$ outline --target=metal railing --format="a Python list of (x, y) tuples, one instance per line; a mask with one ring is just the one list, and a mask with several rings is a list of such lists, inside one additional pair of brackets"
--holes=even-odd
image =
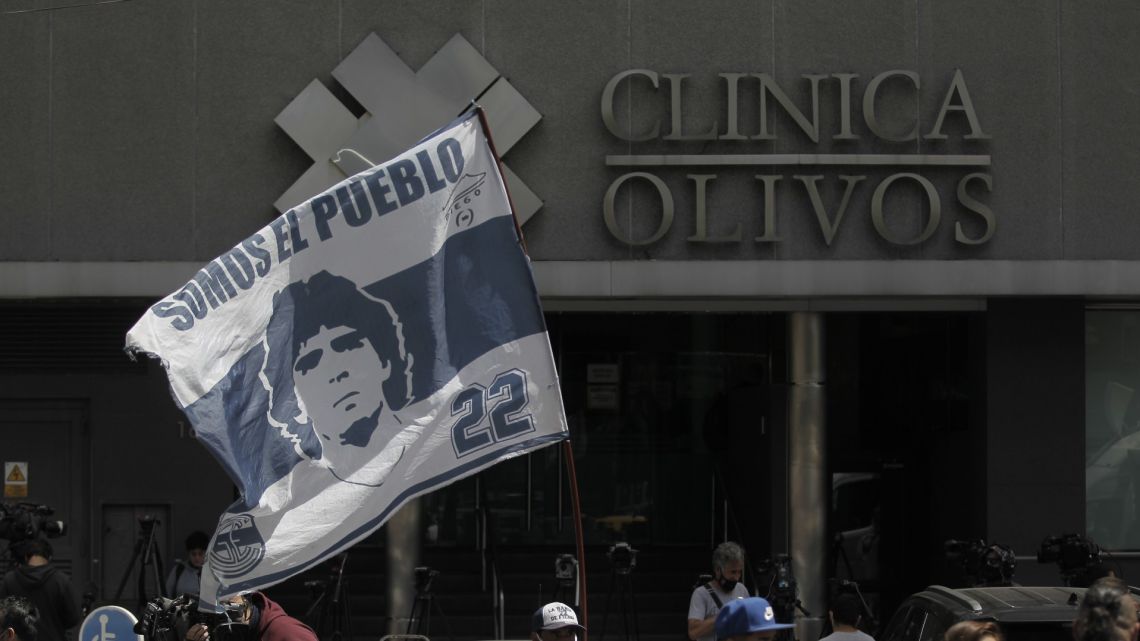
[(481, 479), (476, 476), (476, 490), (475, 494), (476, 506), (475, 512), (476, 524), (476, 547), (479, 554), (481, 567), (480, 588), (483, 592), (490, 591), (492, 596), (491, 614), (493, 626), (493, 639), (505, 639), (505, 594), (500, 580), (487, 505), (482, 493)]

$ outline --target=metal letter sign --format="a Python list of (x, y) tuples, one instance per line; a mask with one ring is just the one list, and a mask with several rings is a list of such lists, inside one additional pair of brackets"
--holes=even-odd
[[(392, 158), (456, 117), (475, 100), (485, 108), (498, 153), (504, 154), (541, 120), (541, 116), (506, 79), (501, 76), (466, 39), (457, 34), (417, 72), (413, 71), (373, 32), (333, 70), (333, 76), (368, 112), (358, 119), (318, 80), (313, 80), (274, 120), (315, 162), (274, 204), (281, 213), (376, 163)], [(505, 165), (503, 173), (522, 224), (542, 207), (542, 201)]]

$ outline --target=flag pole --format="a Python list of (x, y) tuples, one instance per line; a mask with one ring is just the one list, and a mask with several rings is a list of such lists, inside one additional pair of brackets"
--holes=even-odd
[[(563, 452), (566, 463), (570, 486), (575, 533), (580, 591), (579, 592), (582, 624), (588, 631), (588, 597), (584, 543), (579, 494), (571, 443), (568, 438), (563, 441)], [(524, 237), (517, 216), (516, 211), (505, 176), (501, 159), (497, 152), (485, 113), (482, 107), (473, 102), (473, 107), (478, 115), (481, 126), (491, 152), (496, 162), (506, 192), (518, 238), (524, 252), (529, 258)], [(588, 632), (584, 632), (582, 641), (587, 641)]]
[(572, 511), (574, 519), (577, 555), (578, 561), (579, 581), (581, 586), (580, 595), (580, 608), (582, 616), (582, 624), (587, 630), (583, 634), (583, 641), (587, 640), (588, 632), (588, 606), (584, 546), (579, 494), (571, 442), (568, 437), (563, 443), (563, 451), (567, 465), (567, 469), (570, 485), (572, 504)]
[(524, 237), (517, 217), (516, 210), (506, 179), (506, 175), (503, 169), (503, 164), (495, 146), (488, 122), (486, 118), (485, 112), (481, 106), (473, 102), (472, 105), (479, 118), (481, 126), (491, 152), (496, 162), (499, 173), (503, 178), (503, 184), (511, 211), (515, 229), (524, 253), (529, 257)]

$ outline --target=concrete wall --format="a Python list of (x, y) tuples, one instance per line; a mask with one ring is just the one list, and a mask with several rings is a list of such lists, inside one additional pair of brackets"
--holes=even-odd
[[(130, 506), (140, 506), (136, 514), (151, 512), (141, 506), (170, 506), (157, 531), (157, 541), (167, 569), (174, 558), (185, 558), (183, 542), (187, 533), (198, 528), (212, 534), (219, 515), (234, 499), (232, 482), (204, 447), (195, 441), (186, 419), (171, 399), (165, 373), (152, 361), (142, 374), (114, 372), (33, 373), (0, 375), (1, 400), (18, 399), (23, 406), (52, 406), (61, 402), (81, 401), (86, 409), (86, 450), (69, 462), (90, 471), (81, 477), (81, 490), (70, 497), (71, 510), (58, 510), (54, 517), (65, 521), (70, 531), (55, 547), (72, 552), (73, 585), (82, 592), (90, 581), (96, 585), (97, 598), (111, 598), (132, 554), (137, 532)], [(28, 460), (25, 451), (26, 440), (19, 434), (8, 434), (13, 438), (2, 445), (4, 460)], [(38, 486), (60, 482), (41, 473), (34, 479)], [(135, 579), (130, 578), (124, 595), (134, 595)], [(116, 520), (116, 509), (125, 509), (128, 513)]]
[[(1140, 12), (1121, 0), (1093, 5), (1071, 1), (1017, 3), (868, 0), (839, 7), (828, 1), (598, 2), (537, 3), (518, 0), (487, 2), (253, 2), (150, 0), (48, 10), (57, 0), (16, 0), (0, 16), (0, 196), (0, 261), (206, 261), (276, 217), (272, 203), (311, 163), (272, 119), (315, 77), (346, 99), (329, 74), (369, 32), (376, 32), (415, 70), (454, 34), (459, 32), (535, 106), (544, 119), (507, 154), (508, 163), (547, 204), (525, 227), (531, 255), (539, 260), (746, 259), (995, 259), (1030, 260), (1136, 259), (1140, 186), (1131, 179), (1139, 153), (1131, 143), (1140, 125), (1136, 93), (1126, 90), (1140, 79), (1140, 64), (1131, 35), (1140, 25)], [(899, 168), (677, 168), (656, 170), (674, 193), (678, 218), (660, 242), (633, 248), (615, 239), (602, 223), (601, 202), (608, 185), (628, 168), (605, 167), (607, 153), (845, 153), (852, 152), (907, 154), (991, 154), (992, 194), (977, 182), (969, 190), (995, 212), (994, 238), (977, 248), (954, 242), (954, 222), (976, 235), (980, 219), (957, 203), (955, 188), (965, 168), (922, 169), (941, 194), (943, 220), (930, 240), (908, 248), (883, 241), (870, 222), (873, 187)], [(717, 73), (769, 73), (802, 109), (809, 103), (809, 83), (800, 75), (853, 73), (852, 128), (860, 141), (839, 140), (839, 80), (821, 82), (820, 143), (812, 143), (783, 112), (770, 114), (776, 141), (622, 142), (603, 128), (599, 109), (602, 88), (615, 73), (630, 68), (685, 74), (684, 132), (725, 127), (724, 82)], [(969, 128), (959, 113), (948, 119), (947, 139), (894, 143), (876, 139), (862, 121), (862, 91), (874, 75), (893, 69), (913, 70), (921, 80), (918, 92), (899, 79), (885, 84), (877, 105), (884, 130), (903, 131), (918, 118), (920, 133), (929, 133), (955, 70), (961, 69), (987, 141), (964, 140)], [(852, 194), (850, 206), (830, 247), (825, 243), (798, 174), (817, 174), (830, 212), (843, 193), (839, 174), (867, 175)], [(662, 135), (670, 129), (669, 95), (664, 77), (658, 92), (639, 81), (619, 91), (618, 116), (640, 126), (662, 118)], [(887, 196), (888, 224), (899, 234), (917, 236), (928, 208), (920, 190), (903, 187)], [(644, 239), (659, 222), (656, 196), (641, 186), (626, 192), (618, 206), (620, 225)], [(741, 226), (741, 242), (692, 242), (695, 173), (717, 173), (709, 189), (709, 234), (725, 235)], [(778, 242), (753, 242), (762, 231), (759, 173), (781, 175), (774, 198)], [(740, 97), (742, 129), (757, 130), (757, 89), (749, 84)]]

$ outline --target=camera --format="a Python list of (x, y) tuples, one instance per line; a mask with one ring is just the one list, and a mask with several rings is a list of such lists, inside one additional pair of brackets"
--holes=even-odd
[(422, 566), (414, 568), (414, 580), (415, 590), (417, 594), (426, 594), (430, 591), (432, 583), (435, 577), (439, 575), (439, 572), (429, 567)]
[(791, 556), (784, 554), (779, 554), (772, 558), (761, 561), (758, 570), (758, 574), (771, 575), (767, 599), (773, 607), (777, 621), (784, 623), (794, 622), (795, 609), (802, 608), (798, 598), (798, 586), (793, 572)]
[(611, 563), (613, 570), (619, 574), (628, 574), (633, 570), (636, 565), (636, 560), (637, 550), (632, 548), (627, 542), (619, 542), (611, 546), (607, 552), (607, 556)]
[(50, 506), (27, 503), (20, 503), (10, 504), (0, 503), (0, 539), (4, 539), (13, 544), (42, 535), (47, 538), (55, 538), (63, 535), (67, 529), (62, 521), (47, 519), (55, 512)]
[(174, 599), (156, 597), (146, 602), (138, 621), (134, 627), (135, 634), (142, 635), (146, 641), (181, 641), (189, 627), (199, 623), (206, 626), (212, 639), (219, 641), (249, 641), (252, 637), (249, 625), (242, 621), (243, 603), (223, 602), (224, 611), (220, 613), (203, 611), (198, 608), (198, 596), (184, 594)]
[(944, 542), (944, 548), (947, 559), (960, 564), (967, 577), (975, 587), (992, 586), (1010, 586), (1016, 569), (1016, 556), (1011, 547), (999, 543), (988, 544), (982, 539), (959, 540), (951, 539)]
[(561, 554), (555, 558), (555, 578), (561, 584), (571, 584), (576, 581), (578, 572), (578, 563), (575, 557), (570, 554)]
[(1037, 552), (1038, 563), (1056, 563), (1067, 586), (1091, 582), (1089, 573), (1101, 564), (1101, 548), (1093, 541), (1078, 534), (1072, 533), (1058, 536), (1049, 536), (1044, 539)]

